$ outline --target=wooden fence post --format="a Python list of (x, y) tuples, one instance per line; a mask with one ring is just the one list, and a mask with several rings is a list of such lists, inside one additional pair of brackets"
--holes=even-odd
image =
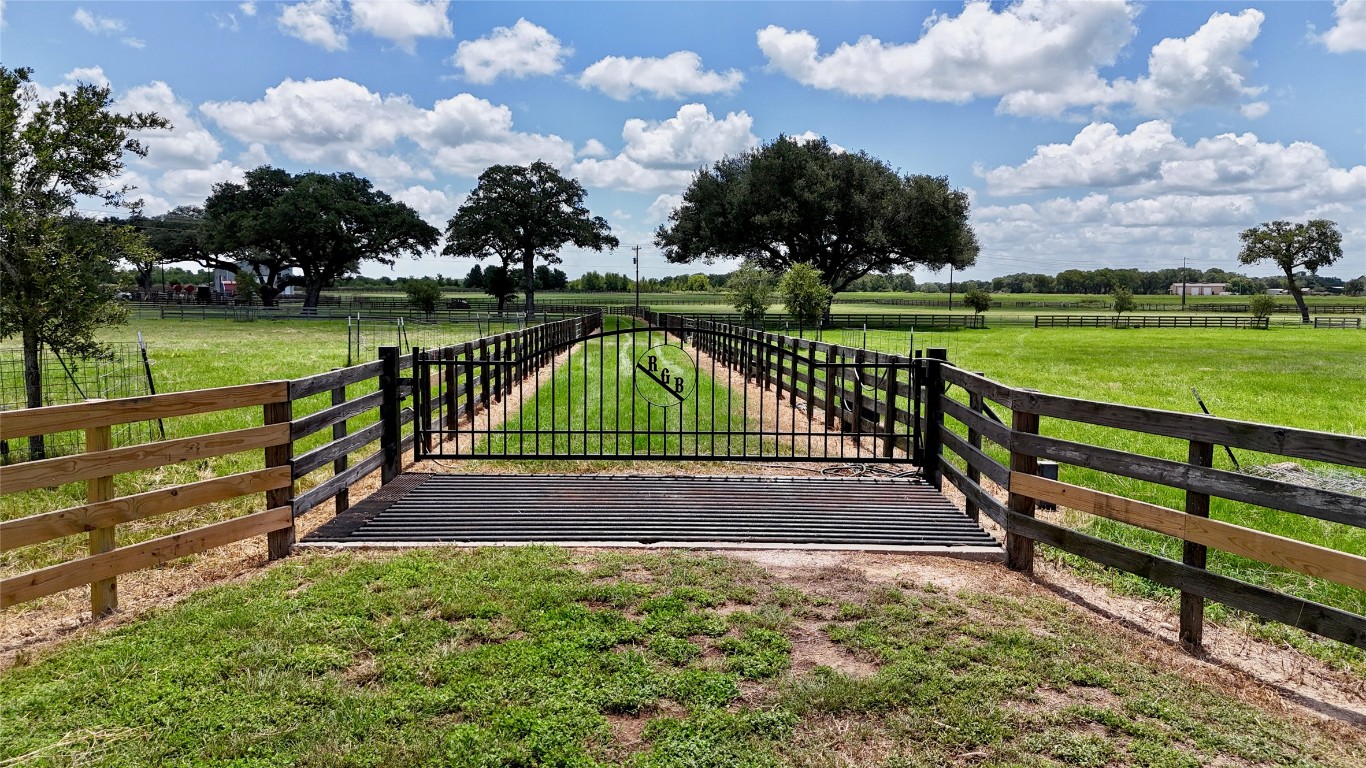
[(942, 367), (947, 361), (947, 348), (928, 348), (926, 352), (926, 368), (924, 404), (925, 418), (923, 437), (924, 441), (923, 465), (921, 469), (928, 484), (938, 490), (942, 488), (942, 472), (940, 466), (942, 450), (942, 438), (940, 433), (943, 423), (943, 406), (941, 400), (944, 391)]
[[(338, 514), (349, 508), (349, 487), (342, 487), (334, 497), (334, 512)], [(346, 403), (346, 387), (343, 385), (331, 390), (331, 403), (334, 407)], [(348, 432), (347, 423), (344, 418), (332, 426), (332, 439), (335, 441), (345, 437)], [(343, 454), (333, 461), (333, 470), (334, 476), (343, 473), (348, 467), (348, 454)]]
[[(983, 395), (975, 391), (969, 391), (969, 408), (973, 413), (982, 414), (985, 403)], [(969, 425), (968, 432), (968, 444), (974, 448), (981, 450), (982, 446), (982, 437), (980, 433)], [(969, 518), (975, 522), (980, 520), (979, 507), (969, 498), (966, 502), (966, 512)], [(968, 462), (966, 475), (973, 484), (980, 486), (980, 471)], [(983, 375), (980, 371), (977, 375)]]
[[(118, 606), (116, 578), (112, 577), (90, 583), (90, 597), (92, 618), (100, 618), (116, 612)], [(89, 532), (88, 551), (91, 556), (113, 550), (116, 546), (116, 528), (112, 526), (94, 529)], [(109, 450), (113, 448), (112, 427), (107, 425), (85, 429), (86, 452)], [(86, 480), (87, 500), (91, 503), (110, 500), (115, 497), (112, 475)]]
[[(1204, 598), (1200, 596), (1182, 591), (1179, 614), (1180, 619), (1179, 641), (1192, 650), (1201, 648), (1203, 637)], [(1213, 463), (1214, 445), (1210, 442), (1190, 441), (1187, 461), (1191, 464), (1202, 467), (1211, 467)], [(1210, 495), (1187, 490), (1185, 502), (1185, 513), (1208, 519), (1210, 511)], [(1202, 569), (1206, 568), (1207, 546), (1187, 541), (1183, 543), (1182, 564)]]
[[(1007, 524), (1005, 548), (1008, 568), (1032, 575), (1035, 547), (1033, 540), (1020, 535), (1012, 530), (1013, 526)], [(1039, 418), (1037, 414), (1023, 412), (1017, 404), (1013, 411), (1012, 420), (1012, 432), (1038, 434), (1039, 426)], [(1034, 517), (1036, 506), (1034, 499), (1018, 493), (1012, 488), (1008, 494), (1008, 505), (1013, 513), (1017, 513), (1028, 517)], [(1012, 445), (1010, 455), (1010, 471), (1028, 474), (1037, 474), (1037, 458), (1016, 451)]]
[(399, 394), (400, 378), (399, 349), (395, 347), (379, 347), (379, 354), (382, 366), (379, 379), (380, 389), (382, 393), (380, 405), (382, 463), (381, 468), (381, 483), (386, 484), (398, 476), (401, 464), (401, 442)]
[[(295, 526), (291, 515), (289, 527), (267, 533), (268, 559), (275, 560), (288, 556), (295, 543)], [(292, 422), (292, 402), (286, 393), (284, 401), (266, 403), (263, 407), (265, 425), (288, 423)], [(283, 444), (265, 448), (265, 464), (266, 468), (292, 465), (292, 440)], [(293, 486), (292, 482), (282, 488), (273, 489), (266, 492), (266, 508), (270, 509), (293, 505)], [(287, 382), (281, 382), (288, 392)]]

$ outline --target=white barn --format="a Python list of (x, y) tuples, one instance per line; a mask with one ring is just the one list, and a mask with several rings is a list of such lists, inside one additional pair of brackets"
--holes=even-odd
[(1222, 295), (1229, 286), (1225, 283), (1202, 283), (1189, 282), (1185, 283), (1172, 283), (1168, 294), (1181, 296), (1184, 288), (1186, 296), (1207, 296)]

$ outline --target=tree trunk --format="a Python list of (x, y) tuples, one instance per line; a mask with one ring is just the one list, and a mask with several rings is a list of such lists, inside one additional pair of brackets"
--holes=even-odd
[(535, 288), (534, 271), (534, 252), (529, 252), (524, 254), (522, 259), (525, 294), (525, 311), (527, 323), (531, 324), (534, 320), (535, 307), (534, 292)]
[(320, 300), (321, 292), (323, 289), (323, 285), (320, 281), (319, 283), (310, 283), (306, 288), (306, 292), (304, 306), (305, 309), (318, 307)]
[(263, 307), (272, 307), (277, 306), (277, 298), (283, 290), (263, 281), (262, 280), (258, 290)]
[(1311, 320), (1308, 309), (1301, 290), (1297, 284), (1291, 271), (1288, 268), (1285, 272), (1287, 277), (1287, 286), (1293, 297), (1300, 311), (1303, 324), (1311, 324)]
[[(23, 331), (22, 339), (24, 362), (24, 378), (27, 407), (34, 408), (43, 406), (42, 389), (42, 371), (40, 357), (41, 343), (35, 330), (27, 328)], [(44, 435), (33, 435), (28, 438), (30, 459), (35, 460), (46, 458)]]

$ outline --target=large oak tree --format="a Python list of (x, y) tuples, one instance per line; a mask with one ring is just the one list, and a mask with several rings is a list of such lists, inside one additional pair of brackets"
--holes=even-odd
[[(21, 336), (27, 407), (43, 406), (40, 349), (45, 344), (60, 353), (89, 356), (102, 354), (106, 348), (95, 337), (96, 330), (123, 317), (108, 285), (111, 273), (110, 255), (138, 249), (137, 234), (126, 227), (105, 225), (75, 216), (78, 199), (97, 199), (106, 205), (136, 209), (136, 204), (125, 198), (131, 188), (117, 181), (123, 170), (125, 152), (145, 157), (146, 147), (131, 135), (138, 131), (170, 127), (168, 122), (154, 113), (114, 113), (109, 88), (84, 83), (45, 102), (30, 81), (31, 70), (0, 67), (0, 338)], [(30, 457), (43, 458), (46, 449), (41, 435), (29, 439)]]
[(519, 261), (525, 295), (525, 310), (529, 318), (534, 311), (535, 269), (537, 258), (551, 265), (562, 261), (556, 252), (566, 244), (598, 251), (619, 246), (605, 219), (591, 215), (584, 202), (585, 190), (576, 180), (566, 178), (546, 162), (538, 161), (528, 166), (493, 165), (481, 174), (476, 188), (447, 223), (445, 255), (480, 259), (497, 258), (506, 271)]
[(820, 271), (823, 281), (836, 293), (869, 273), (889, 274), (896, 268), (973, 265), (979, 248), (968, 220), (969, 200), (964, 192), (950, 188), (946, 178), (921, 175), (901, 176), (885, 163), (866, 154), (836, 151), (825, 139), (802, 141), (780, 136), (775, 142), (737, 157), (729, 157), (699, 171), (684, 195), (683, 202), (657, 230), (655, 241), (670, 262), (681, 263), (740, 257), (776, 274), (805, 262)]
[(293, 268), (302, 274), (297, 280), (305, 289), (304, 307), (317, 307), (322, 290), (338, 279), (356, 273), (365, 260), (392, 266), (397, 256), (406, 253), (416, 257), (436, 246), (441, 232), (421, 219), (411, 207), (372, 187), (370, 182), (349, 172), (329, 174), (307, 172), (296, 175), (267, 165), (248, 172), (244, 184), (229, 182), (217, 184), (205, 204), (205, 243), (209, 252), (248, 263), (261, 279), (263, 295), (268, 286), (281, 287), (292, 278), (283, 277)]
[(1302, 269), (1314, 274), (1321, 268), (1332, 264), (1342, 257), (1341, 236), (1332, 220), (1315, 219), (1302, 224), (1279, 220), (1265, 223), (1243, 231), (1240, 235), (1243, 245), (1239, 258), (1240, 263), (1250, 265), (1269, 258), (1282, 269), (1286, 277), (1286, 284), (1296, 302), (1301, 313), (1303, 324), (1311, 323), (1308, 309), (1294, 274), (1296, 269)]

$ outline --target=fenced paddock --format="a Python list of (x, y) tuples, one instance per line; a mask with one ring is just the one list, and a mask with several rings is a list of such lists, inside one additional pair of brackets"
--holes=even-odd
[[(1210, 518), (1211, 499), (1229, 499), (1358, 530), (1366, 526), (1366, 498), (1214, 469), (1211, 454), (1220, 445), (1358, 470), (1366, 468), (1366, 439), (1061, 397), (1018, 389), (958, 369), (935, 355), (911, 359), (733, 327), (724, 334), (697, 334), (713, 341), (708, 353), (761, 388), (773, 388), (798, 408), (820, 411), (869, 440), (871, 458), (898, 451), (913, 457), (926, 481), (937, 488), (946, 479), (965, 495), (968, 516), (986, 515), (1003, 529), (1009, 566), (1029, 571), (1038, 542), (1182, 591), (1181, 640), (1200, 643), (1203, 600), (1207, 599), (1366, 649), (1366, 616), (1225, 576), (1204, 567), (1210, 547), (1358, 590), (1366, 589), (1366, 557)], [(291, 381), (37, 409), (0, 418), (0, 438), (13, 439), (50, 430), (81, 429), (90, 435), (86, 454), (0, 468), (0, 490), (7, 496), (64, 483), (85, 483), (87, 503), (0, 523), (0, 542), (6, 552), (33, 547), (54, 538), (86, 534), (91, 554), (0, 580), (0, 603), (7, 606), (89, 583), (96, 615), (114, 606), (116, 576), (245, 538), (266, 535), (271, 557), (284, 557), (294, 542), (294, 520), (332, 499), (344, 511), (356, 482), (378, 469), (386, 485), (400, 477), (400, 455), (414, 445), (415, 427), (441, 420), (443, 404), (459, 417), (477, 413), (518, 381), (534, 376), (550, 351), (583, 334), (601, 319), (587, 318), (547, 324), (434, 350), (438, 357), (468, 361), (418, 378), (401, 374), (413, 370), (413, 357), (387, 353), (387, 358)], [(104, 444), (103, 432), (118, 423), (230, 410), (253, 414), (253, 426), (115, 450)], [(217, 499), (264, 494), (251, 511), (232, 519), (116, 549), (114, 531), (118, 525), (173, 510), (189, 510)], [(1179, 561), (1092, 536), (1035, 515), (1038, 501), (1168, 535), (1184, 547)], [(255, 466), (227, 476), (113, 497), (110, 477), (242, 452), (260, 457)], [(1174, 461), (1049, 436), (1039, 422), (1084, 422), (1128, 434), (1155, 434), (1188, 443), (1188, 461)], [(1086, 487), (1088, 472), (1103, 472), (1175, 490), (1185, 500), (1181, 510)], [(651, 321), (684, 336), (704, 320), (653, 315)], [(434, 375), (451, 377), (453, 398), (434, 398)], [(1041, 459), (1062, 464), (1058, 480), (1038, 476)], [(908, 374), (875, 381), (875, 366)], [(510, 359), (523, 362), (515, 374), (495, 363)]]

